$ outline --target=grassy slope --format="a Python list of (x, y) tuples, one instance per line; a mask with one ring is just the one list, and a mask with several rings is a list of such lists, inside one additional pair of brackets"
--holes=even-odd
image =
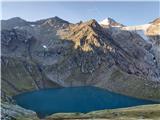
[[(98, 80), (102, 80), (104, 82), (97, 82), (97, 84), (95, 86), (107, 89), (114, 92), (123, 94), (129, 96), (133, 96), (139, 98), (148, 99), (158, 101), (160, 100), (160, 91), (159, 87), (155, 87), (159, 85), (159, 84), (153, 81), (146, 80), (140, 77), (138, 77), (134, 75), (128, 74), (124, 72), (118, 68), (116, 67), (114, 67), (109, 70), (107, 70), (101, 71), (104, 69), (97, 71), (97, 75), (93, 76), (95, 78)], [(99, 77), (96, 77), (97, 76)]]
[[(31, 61), (27, 61), (19, 59), (13, 58), (6, 58), (6, 61), (8, 61), (8, 63), (3, 63), (2, 66), (2, 91), (8, 96), (13, 96), (21, 93), (35, 90), (41, 88), (45, 88), (55, 87), (59, 86), (55, 83), (50, 81), (41, 73), (40, 72), (37, 67), (35, 63)], [(29, 71), (26, 67), (26, 66), (30, 67), (30, 73)]]
[(92, 112), (86, 114), (80, 113), (60, 113), (54, 114), (46, 118), (46, 120), (65, 119), (98, 119), (106, 119), (123, 120), (132, 120), (143, 119), (147, 119), (160, 120), (160, 104), (155, 104), (153, 105), (146, 105), (138, 106), (134, 107), (124, 108), (109, 110), (104, 110)]

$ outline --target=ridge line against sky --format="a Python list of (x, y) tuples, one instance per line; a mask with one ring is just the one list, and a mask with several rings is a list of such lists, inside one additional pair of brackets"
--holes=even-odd
[(134, 2), (132, 1), (141, 2), (155, 2), (153, 1), (159, 2), (159, 0), (22, 0), (24, 1), (20, 0), (0, 0), (3, 2), (28, 2), (26, 1), (31, 2), (31, 1), (38, 2), (45, 2), (49, 1), (53, 2), (51, 1), (56, 2), (61, 2), (59, 1), (64, 2), (74, 2), (72, 1), (77, 2), (81, 1), (84, 2), (95, 2), (93, 1), (99, 2), (103, 1), (110, 2), (125, 2), (123, 1), (127, 2), (125, 1), (130, 2)]
[(2, 2), (2, 15), (1, 19), (8, 19), (14, 17), (20, 17), (28, 21), (35, 21), (41, 19), (49, 18), (52, 17), (57, 16), (72, 23), (76, 23), (82, 20), (82, 21), (86, 21), (91, 19), (95, 19), (98, 21), (100, 21), (108, 17), (110, 17), (121, 23), (125, 25), (132, 25), (147, 24), (147, 23), (152, 21), (160, 16), (159, 12), (160, 6), (160, 2), (158, 1), (148, 1), (150, 2), (144, 1), (137, 1), (132, 2), (134, 1), (113, 2), (109, 1), (110, 2), (93, 2), (89, 1), (87, 2), (81, 1), (71, 2), (56, 2), (50, 1), (44, 2), (46, 1), (40, 2), (28, 2), (30, 1), (26, 2), (22, 1), (24, 2)]

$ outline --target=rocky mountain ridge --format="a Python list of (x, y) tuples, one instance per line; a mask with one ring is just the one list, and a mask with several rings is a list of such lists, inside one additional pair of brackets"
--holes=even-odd
[(37, 89), (52, 87), (88, 86), (89, 85), (104, 88), (112, 91), (131, 96), (159, 101), (160, 99), (160, 77), (159, 56), (158, 52), (159, 46), (153, 50), (153, 45), (145, 41), (141, 36), (134, 32), (119, 29), (119, 30), (112, 28), (112, 26), (105, 28), (102, 26), (94, 19), (89, 21), (75, 24), (70, 23), (57, 17), (41, 20), (34, 22), (28, 22), (19, 18), (2, 21), (2, 36), (1, 34), (2, 42), (2, 93), (4, 100), (7, 96), (11, 96), (19, 94), (23, 92), (30, 91)]

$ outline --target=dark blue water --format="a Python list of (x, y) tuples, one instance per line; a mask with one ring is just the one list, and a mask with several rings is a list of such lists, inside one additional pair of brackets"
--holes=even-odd
[(71, 88), (64, 88), (52, 89), (48, 89), (31, 92), (25, 93), (14, 97), (18, 105), (19, 105), (27, 109), (33, 110), (36, 111), (39, 116), (42, 117), (55, 113), (60, 112), (88, 112), (96, 110), (110, 109), (126, 107), (140, 105), (149, 104), (153, 104), (154, 102), (146, 100), (138, 99), (118, 94), (102, 89), (94, 87), (73, 87)]

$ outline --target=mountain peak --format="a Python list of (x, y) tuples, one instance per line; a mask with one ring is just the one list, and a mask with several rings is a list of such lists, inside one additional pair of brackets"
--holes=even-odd
[(53, 17), (52, 17), (45, 19), (43, 19), (36, 21), (36, 23), (45, 25), (46, 24), (50, 24), (51, 26), (55, 24), (69, 24), (69, 22), (62, 19), (57, 16)]
[(96, 28), (97, 29), (101, 29), (101, 27), (98, 22), (94, 19), (92, 19), (83, 24), (86, 24), (91, 27), (92, 27), (92, 29)]
[(160, 24), (160, 17), (156, 19), (149, 23), (154, 24)]
[(25, 22), (27, 21), (19, 17), (14, 17), (9, 19), (5, 20), (7, 21), (11, 21), (18, 22)]
[(85, 23), (92, 26), (99, 24), (98, 23), (95, 19), (92, 19), (88, 21)]
[(112, 22), (117, 22), (115, 20), (109, 17), (105, 19), (100, 22), (100, 24), (104, 25), (108, 25)]
[(100, 22), (98, 22), (102, 25), (107, 26), (111, 26), (118, 27), (125, 26), (117, 22), (113, 19), (109, 17), (105, 19)]
[(2, 22), (1, 25), (2, 30), (3, 28), (8, 29), (10, 29), (15, 27), (19, 27), (28, 25), (29, 23), (25, 20), (19, 17), (15, 17), (5, 20), (0, 21)]
[(99, 41), (99, 37), (103, 35), (102, 33), (103, 31), (102, 27), (101, 27), (95, 19), (92, 19), (88, 21), (80, 24), (77, 24), (70, 26), (68, 30), (61, 32), (62, 39), (66, 39), (72, 41), (74, 43), (74, 47), (75, 49), (79, 49), (79, 47), (82, 51), (89, 52), (94, 51), (94, 49), (100, 47), (103, 40)]
[(54, 21), (66, 21), (57, 16), (54, 17), (51, 17), (43, 20), (47, 21), (49, 20)]

